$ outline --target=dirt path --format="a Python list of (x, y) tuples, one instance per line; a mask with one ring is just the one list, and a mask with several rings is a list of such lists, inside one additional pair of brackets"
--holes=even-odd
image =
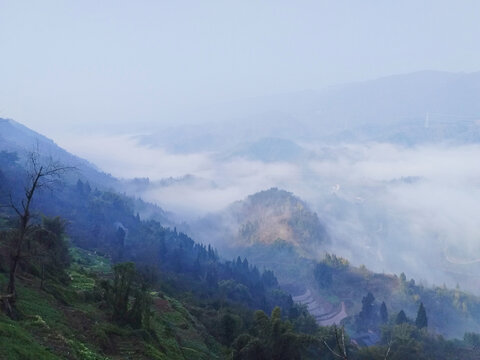
[(318, 324), (323, 326), (327, 326), (335, 324), (340, 324), (341, 320), (342, 320), (348, 316), (346, 312), (345, 305), (343, 301), (339, 307), (335, 307), (329, 302), (320, 296), (314, 296), (310, 290), (311, 289), (307, 289), (305, 293), (301, 295), (293, 297), (293, 301), (306, 305), (309, 311), (315, 318)]

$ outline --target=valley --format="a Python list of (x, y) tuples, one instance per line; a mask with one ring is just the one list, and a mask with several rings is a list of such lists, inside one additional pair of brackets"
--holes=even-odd
[[(470, 292), (479, 282), (475, 253), (479, 250), (472, 240), (476, 227), (471, 217), (453, 218), (436, 229), (441, 208), (430, 211), (434, 215), (427, 219), (420, 208), (428, 204), (420, 201), (412, 209), (410, 200), (422, 191), (441, 191), (445, 186), (424, 169), (427, 159), (440, 154), (454, 158), (476, 150), (476, 145), (462, 145), (458, 147), (422, 147), (425, 157), (414, 159), (418, 150), (389, 144), (314, 146), (309, 142), (268, 137), (239, 145), (221, 157), (210, 154), (201, 161), (228, 170), (240, 164), (239, 180), (233, 185), (230, 178), (204, 172), (165, 178), (119, 178), (103, 172), (89, 162), (69, 153), (47, 138), (12, 120), (1, 119), (1, 156), (0, 189), (4, 203), (8, 203), (7, 194), (13, 194), (12, 201), (21, 201), (23, 183), (12, 180), (26, 178), (28, 168), (24, 165), (33, 142), (39, 150), (39, 161), (47, 162), (54, 158), (76, 169), (63, 177), (61, 186), (52, 193), (39, 192), (34, 211), (48, 217), (60, 215), (68, 222), (67, 234), (74, 253), (87, 252), (64, 270), (71, 278), (64, 283), (53, 275), (49, 281), (56, 289), (38, 290), (37, 270), (22, 269), (19, 283), (42, 296), (53, 296), (51, 306), (79, 326), (72, 334), (94, 325), (90, 322), (81, 323), (82, 309), (86, 306), (103, 318), (106, 324), (116, 324), (106, 307), (108, 292), (100, 289), (111, 276), (114, 265), (130, 261), (135, 263), (152, 288), (151, 308), (155, 325), (146, 325), (151, 336), (138, 346), (130, 341), (132, 334), (118, 329), (105, 333), (103, 344), (92, 337), (85, 337), (72, 359), (83, 359), (82, 351), (114, 359), (136, 353), (159, 358), (175, 356), (163, 342), (175, 335), (178, 358), (220, 358), (237, 346), (242, 336), (249, 334), (253, 345), (260, 335), (250, 325), (260, 309), (273, 322), (277, 306), (294, 328), (285, 327), (283, 331), (299, 341), (308, 341), (306, 347), (292, 347), (293, 352), (329, 354), (317, 337), (327, 339), (339, 326), (351, 336), (352, 351), (359, 356), (369, 347), (379, 343), (387, 328), (395, 331), (401, 312), (411, 325), (420, 304), (427, 309), (429, 330), (451, 340), (480, 332), (480, 299)], [(65, 356), (72, 340), (61, 340), (48, 319), (48, 326), (28, 341), (33, 346), (46, 347), (48, 353)], [(193, 328), (183, 322), (173, 323), (163, 318), (172, 308), (179, 309)], [(88, 300), (68, 283), (83, 276), (88, 286)], [(0, 214), (6, 240), (13, 214), (8, 207)], [(203, 200), (194, 200), (200, 192), (203, 199), (226, 193), (211, 210)], [(452, 242), (458, 227), (456, 221), (466, 224), (460, 244)], [(398, 170), (383, 174), (383, 164), (392, 160), (399, 164)], [(18, 306), (22, 316), (44, 316)], [(263, 174), (275, 170), (281, 176), (261, 180)], [(206, 205), (200, 213), (188, 208), (195, 203)], [(259, 173), (252, 178), (248, 175), (251, 164)], [(380, 319), (381, 305), (388, 311), (386, 319)], [(31, 332), (30, 325), (22, 322), (22, 331)], [(103, 269), (98, 273), (90, 267), (92, 262)], [(243, 181), (255, 183), (253, 187), (243, 187)], [(35, 218), (35, 226), (44, 226), (40, 218)], [(230, 194), (231, 185), (241, 189)], [(430, 268), (437, 268), (439, 272), (425, 272)], [(454, 181), (467, 181), (461, 177), (454, 177)], [(264, 183), (278, 186), (262, 188)], [(147, 151), (155, 154), (154, 146)], [(438, 240), (442, 245), (432, 246)]]

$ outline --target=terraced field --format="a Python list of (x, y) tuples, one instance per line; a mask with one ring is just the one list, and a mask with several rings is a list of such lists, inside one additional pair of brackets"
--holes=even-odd
[(318, 324), (322, 326), (327, 326), (335, 324), (340, 324), (341, 320), (342, 320), (348, 316), (346, 312), (345, 305), (343, 300), (339, 306), (335, 306), (330, 303), (324, 299), (320, 296), (312, 294), (311, 289), (307, 289), (304, 294), (298, 296), (294, 296), (293, 299), (296, 302), (306, 305), (309, 311), (315, 318)]

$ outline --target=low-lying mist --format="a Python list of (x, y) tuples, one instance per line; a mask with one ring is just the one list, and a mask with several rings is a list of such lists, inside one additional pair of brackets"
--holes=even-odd
[(87, 139), (65, 139), (65, 148), (92, 161), (103, 170), (124, 179), (149, 178), (126, 183), (126, 191), (158, 204), (167, 210), (175, 212), (179, 218), (188, 222), (212, 212), (218, 212), (233, 202), (259, 191), (275, 186), (292, 192), (306, 201), (326, 225), (332, 240), (327, 250), (348, 258), (355, 265), (363, 264), (378, 272), (405, 272), (407, 276), (428, 284), (446, 284), (477, 292), (480, 278), (476, 275), (480, 269), (480, 223), (477, 218), (480, 211), (480, 145), (427, 145), (407, 147), (386, 143), (348, 144), (328, 146), (312, 143), (298, 143), (304, 150), (300, 158), (288, 161), (262, 161), (243, 153), (221, 154), (214, 152), (174, 154), (160, 148), (141, 146), (133, 136), (104, 137), (100, 136)]

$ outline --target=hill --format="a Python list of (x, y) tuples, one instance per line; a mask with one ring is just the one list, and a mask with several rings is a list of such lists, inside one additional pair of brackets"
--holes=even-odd
[[(19, 223), (17, 209), (23, 209), (25, 192), (17, 179), (24, 179), (28, 189), (32, 189), (27, 169), (22, 166), (16, 153), (0, 152), (0, 187), (11, 194), (11, 201), (17, 207), (3, 206), (0, 215), (0, 300), (3, 309), (0, 318), (0, 355), (12, 359), (97, 359), (134, 357), (140, 359), (210, 359), (231, 357), (232, 352), (241, 350), (251, 342), (258, 343), (261, 336), (263, 351), (277, 351), (267, 333), (254, 333), (255, 316), (262, 318), (262, 326), (270, 326), (270, 322), (291, 340), (289, 354), (299, 354), (307, 349), (299, 341), (307, 340), (314, 354), (321, 350), (306, 334), (298, 332), (304, 321), (313, 323), (308, 314), (293, 303), (290, 296), (279, 288), (274, 274), (268, 270), (260, 270), (244, 259), (229, 261), (220, 259), (216, 250), (209, 245), (197, 243), (186, 235), (165, 227), (153, 220), (143, 221), (133, 210), (133, 199), (117, 193), (92, 188), (79, 178), (74, 185), (63, 179), (49, 183), (49, 189), (42, 186), (35, 190), (31, 208), (24, 208), (28, 214)], [(9, 293), (13, 258), (19, 259), (19, 268), (15, 275), (16, 291)], [(234, 343), (241, 334), (248, 337), (246, 342)], [(299, 329), (294, 330), (290, 324), (296, 324), (298, 318)], [(317, 330), (314, 324), (307, 331), (311, 333)], [(272, 313), (272, 319), (265, 313)]]
[[(412, 318), (421, 301), (429, 308), (430, 323), (437, 333), (450, 337), (459, 337), (466, 331), (480, 331), (480, 299), (459, 289), (452, 290), (445, 287), (432, 287), (416, 284), (414, 280), (400, 280), (401, 276), (392, 274), (382, 274), (371, 272), (364, 266), (356, 267), (350, 264), (348, 260), (327, 252), (335, 243), (336, 239), (330, 237), (316, 214), (309, 210), (307, 204), (291, 193), (274, 188), (251, 195), (244, 200), (232, 204), (219, 214), (209, 215), (192, 226), (192, 233), (201, 238), (210, 240), (226, 255), (241, 255), (260, 268), (265, 267), (274, 271), (281, 286), (293, 295), (295, 300), (306, 305), (319, 324), (328, 325), (341, 321), (351, 325), (349, 329), (351, 334), (356, 336), (355, 318), (361, 310), (362, 298), (370, 291), (379, 302), (375, 306), (379, 307), (382, 300), (387, 304), (391, 312), (396, 313), (403, 310)], [(355, 261), (355, 254), (349, 260)]]
[[(271, 245), (278, 241), (282, 241), (292, 245), (301, 253), (318, 252), (323, 244), (328, 240), (328, 234), (316, 213), (312, 212), (306, 203), (291, 193), (277, 188), (273, 188), (248, 196), (245, 200), (236, 202), (220, 213), (210, 215), (191, 225), (192, 233), (202, 239), (208, 239), (221, 249), (236, 248), (243, 248), (258, 244)], [(224, 242), (223, 239), (232, 239)]]
[(15, 152), (22, 158), (29, 152), (38, 149), (44, 158), (52, 158), (68, 166), (76, 167), (79, 171), (75, 175), (75, 179), (79, 178), (85, 181), (91, 182), (93, 186), (105, 188), (111, 188), (118, 185), (118, 180), (96, 168), (93, 164), (70, 153), (60, 147), (52, 140), (36, 132), (13, 120), (0, 118), (0, 151)]
[[(225, 216), (213, 220), (232, 219), (236, 222), (215, 225), (218, 231), (236, 230), (231, 237), (225, 232), (224, 243), (239, 252), (233, 261), (224, 260), (212, 246), (197, 242), (185, 234), (166, 227), (154, 220), (143, 220), (135, 211), (135, 201), (124, 194), (92, 187), (81, 179), (61, 178), (36, 192), (27, 222), (21, 220), (22, 201), (25, 195), (23, 185), (28, 185), (28, 168), (24, 168), (21, 153), (2, 151), (0, 155), (0, 188), (18, 208), (2, 205), (0, 217), (0, 299), (3, 308), (0, 317), (0, 356), (10, 359), (118, 359), (132, 357), (140, 359), (211, 359), (220, 358), (247, 359), (257, 358), (278, 360), (332, 358), (332, 349), (338, 346), (338, 329), (329, 327), (331, 319), (345, 324), (354, 341), (345, 345), (352, 359), (382, 359), (390, 346), (395, 359), (423, 357), (429, 359), (475, 358), (475, 348), (480, 342), (480, 335), (468, 333), (464, 339), (448, 341), (436, 335), (460, 336), (462, 330), (479, 331), (480, 299), (456, 289), (450, 290), (444, 287), (429, 288), (407, 280), (404, 274), (397, 276), (372, 273), (364, 267), (351, 267), (347, 260), (328, 253), (322, 259), (318, 254), (328, 237), (317, 215), (311, 212), (303, 201), (286, 191), (272, 189), (255, 194), (231, 206)], [(17, 293), (7, 294), (11, 262), (17, 255), (21, 262), (16, 276)], [(430, 332), (414, 324), (415, 310), (421, 302), (425, 304)], [(378, 317), (379, 301), (387, 303), (390, 317), (381, 324)], [(246, 253), (253, 255), (248, 259), (237, 256)], [(404, 320), (398, 321), (397, 313), (404, 313)], [(294, 302), (288, 292), (293, 293), (300, 304)], [(278, 277), (266, 267), (279, 271)], [(42, 154), (42, 162), (50, 158)]]

